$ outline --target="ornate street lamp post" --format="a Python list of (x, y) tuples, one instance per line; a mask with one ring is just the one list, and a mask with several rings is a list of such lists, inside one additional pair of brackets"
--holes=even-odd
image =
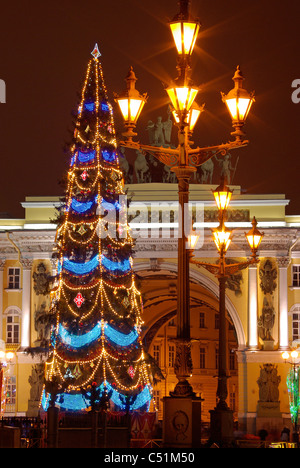
[[(124, 119), (126, 131), (122, 134), (125, 138), (120, 144), (126, 147), (152, 154), (159, 160), (170, 167), (177, 177), (178, 185), (180, 216), (179, 222), (181, 235), (178, 240), (178, 287), (177, 324), (177, 362), (175, 366), (178, 383), (174, 391), (173, 395), (192, 395), (192, 389), (187, 380), (191, 373), (190, 340), (189, 295), (189, 263), (188, 252), (186, 248), (187, 236), (184, 215), (184, 210), (189, 200), (189, 184), (191, 175), (195, 172), (196, 168), (218, 153), (224, 155), (233, 149), (248, 145), (241, 130), (254, 98), (241, 87), (242, 76), (239, 68), (234, 76), (235, 88), (222, 99), (230, 98), (230, 103), (226, 102), (232, 118), (234, 129), (239, 128), (233, 134), (236, 140), (215, 146), (190, 148), (189, 136), (196, 123), (195, 119), (191, 122), (191, 113), (196, 110), (198, 118), (203, 109), (194, 103), (199, 90), (192, 84), (189, 77), (190, 69), (190, 59), (200, 26), (199, 22), (191, 18), (189, 12), (189, 1), (181, 0), (179, 13), (170, 24), (171, 29), (178, 52), (178, 63), (177, 67), (179, 74), (176, 80), (166, 90), (172, 103), (178, 129), (178, 147), (175, 149), (146, 145), (133, 141), (135, 127), (138, 116), (147, 99), (147, 94), (141, 95), (135, 88), (136, 79), (132, 67), (127, 78), (127, 91), (122, 95), (115, 95)], [(133, 101), (135, 112), (132, 111)], [(233, 98), (235, 106), (231, 103)], [(241, 105), (241, 99), (245, 100)], [(243, 111), (239, 111), (240, 107)]]
[(227, 212), (232, 194), (232, 192), (223, 182), (213, 192), (219, 212), (219, 226), (212, 231), (213, 239), (219, 253), (219, 262), (215, 264), (200, 261), (193, 258), (192, 249), (198, 239), (194, 236), (190, 244), (190, 262), (200, 267), (203, 267), (218, 278), (219, 286), (219, 362), (218, 371), (217, 404), (215, 410), (211, 411), (211, 436), (213, 441), (222, 442), (232, 439), (233, 431), (233, 417), (226, 401), (228, 394), (227, 383), (228, 375), (227, 371), (228, 353), (225, 296), (227, 278), (252, 264), (259, 262), (257, 255), (257, 251), (262, 239), (263, 235), (257, 228), (257, 222), (254, 216), (252, 223), (252, 227), (249, 232), (245, 234), (253, 256), (248, 261), (229, 264), (226, 264), (226, 253), (231, 242), (233, 232), (224, 225), (227, 218)]
[[(119, 104), (124, 120), (125, 126), (124, 139), (119, 145), (138, 150), (145, 154), (150, 153), (167, 166), (176, 174), (178, 181), (179, 209), (178, 270), (177, 305), (177, 333), (175, 371), (178, 382), (172, 394), (173, 397), (191, 397), (195, 394), (188, 380), (192, 372), (192, 364), (190, 344), (190, 304), (189, 281), (189, 254), (187, 248), (187, 237), (191, 227), (186, 225), (184, 213), (189, 201), (189, 186), (191, 175), (204, 163), (216, 154), (226, 155), (228, 151), (248, 145), (248, 141), (244, 139), (242, 128), (254, 98), (243, 89), (242, 99), (248, 99), (247, 114), (244, 110), (245, 102), (241, 103), (241, 83), (242, 77), (238, 68), (238, 85), (234, 76), (235, 87), (227, 96), (231, 97), (230, 93), (234, 93), (235, 108), (231, 100), (227, 106), (230, 112), (235, 131), (233, 135), (235, 139), (226, 143), (213, 146), (192, 148), (190, 138), (191, 134), (196, 122), (194, 116), (199, 117), (203, 108), (197, 105), (195, 99), (199, 91), (198, 87), (193, 84), (189, 76), (191, 68), (190, 63), (193, 50), (200, 27), (200, 23), (189, 15), (189, 0), (179, 0), (180, 10), (178, 15), (171, 21), (170, 26), (178, 53), (177, 64), (178, 76), (166, 89), (173, 108), (173, 113), (178, 130), (178, 144), (177, 149), (145, 145), (133, 140), (137, 118), (132, 118), (132, 101), (129, 95), (130, 90), (140, 101), (140, 106), (135, 115), (138, 116), (142, 107), (146, 103), (147, 96), (139, 93), (135, 88), (136, 78), (131, 67), (129, 74), (131, 78), (127, 90), (121, 95), (116, 95), (116, 100)], [(236, 111), (242, 108), (243, 112)]]

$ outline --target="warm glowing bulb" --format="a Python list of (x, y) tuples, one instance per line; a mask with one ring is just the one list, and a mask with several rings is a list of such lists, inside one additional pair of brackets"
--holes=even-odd
[(170, 27), (177, 50), (180, 55), (191, 55), (196, 41), (197, 36), (199, 31), (200, 25), (197, 21), (179, 21), (170, 23)]
[(184, 86), (172, 86), (166, 89), (172, 104), (174, 108), (178, 113), (184, 111), (188, 112), (191, 107), (198, 92), (198, 89), (191, 87), (183, 85)]
[(118, 103), (125, 122), (136, 122), (141, 112), (145, 102), (141, 99), (135, 99), (125, 98), (123, 99), (118, 99)]
[(220, 185), (213, 191), (214, 198), (218, 208), (221, 211), (226, 210), (228, 207), (233, 193), (227, 185), (226, 186), (223, 178)]
[(135, 86), (137, 79), (133, 70), (131, 66), (128, 74), (126, 78), (127, 86), (126, 90), (122, 96), (117, 96), (116, 100), (118, 103), (123, 117), (125, 122), (129, 124), (135, 124), (140, 114), (147, 99), (147, 95), (139, 93)]
[(222, 93), (223, 102), (227, 103), (226, 104), (232, 119), (235, 122), (239, 122), (243, 123), (246, 119), (252, 105), (254, 101), (253, 93), (249, 94), (242, 86), (242, 83), (244, 79), (240, 70), (238, 66), (233, 79), (235, 84), (234, 88), (226, 95)]
[(199, 238), (199, 236), (195, 234), (191, 234), (188, 238), (188, 248), (191, 250), (195, 249), (197, 243)]
[(225, 226), (221, 227), (219, 225), (219, 228), (215, 229), (214, 228), (213, 235), (215, 244), (219, 252), (226, 252), (231, 242), (231, 230), (227, 229)]
[(215, 191), (214, 194), (216, 203), (219, 210), (224, 210), (228, 208), (230, 200), (232, 195), (232, 191), (228, 190), (229, 191)]
[(14, 358), (14, 353), (12, 352), (7, 352), (6, 354), (6, 358), (8, 361), (12, 361)]
[(246, 234), (245, 234), (249, 245), (251, 249), (251, 250), (255, 252), (258, 248), (260, 244), (264, 234), (260, 232), (257, 228), (257, 222), (255, 217), (253, 217), (251, 230)]

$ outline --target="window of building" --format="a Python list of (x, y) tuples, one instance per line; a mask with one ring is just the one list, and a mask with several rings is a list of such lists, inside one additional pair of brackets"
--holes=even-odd
[(16, 344), (20, 343), (20, 315), (18, 311), (14, 309), (10, 309), (6, 316), (6, 343), (11, 344)]
[(168, 363), (169, 367), (173, 368), (175, 363), (175, 345), (169, 345), (169, 362), (168, 360), (169, 364)]
[(172, 326), (176, 326), (175, 318), (174, 318), (170, 320), (168, 325), (174, 327)]
[(215, 314), (215, 329), (219, 329), (220, 320), (219, 319), (219, 314)]
[(160, 409), (160, 402), (161, 404), (160, 399), (161, 399), (160, 394), (160, 390), (153, 390), (153, 397), (155, 405), (156, 410), (159, 411), (160, 411), (161, 407)]
[(215, 353), (215, 368), (218, 369), (219, 367), (219, 350), (220, 349), (216, 348)]
[(200, 347), (200, 366), (199, 364), (200, 369), (205, 369), (206, 365), (206, 349), (202, 347)]
[(205, 328), (205, 314), (204, 312), (200, 312), (199, 317), (199, 328)]
[(300, 339), (300, 305), (294, 305), (292, 309), (292, 340), (295, 340)]
[(160, 366), (160, 345), (154, 345), (153, 348), (153, 357), (158, 366)]
[(7, 379), (5, 387), (6, 407), (6, 412), (10, 412), (14, 411), (16, 403), (16, 376), (12, 376)]
[(292, 265), (292, 286), (295, 287), (300, 287), (300, 265)]
[(230, 370), (235, 370), (236, 366), (236, 356), (234, 351), (232, 350), (230, 350), (229, 358), (229, 362)]
[(20, 272), (20, 268), (8, 268), (8, 289), (20, 289), (20, 279), (21, 277)]
[(236, 411), (236, 393), (234, 392), (230, 392), (229, 399), (230, 397), (230, 403), (229, 401), (230, 408), (232, 411)]

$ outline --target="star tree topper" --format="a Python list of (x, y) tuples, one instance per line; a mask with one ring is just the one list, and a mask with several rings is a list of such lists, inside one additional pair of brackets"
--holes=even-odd
[(91, 55), (93, 55), (93, 57), (97, 60), (101, 54), (98, 48), (98, 44), (96, 43), (92, 52), (91, 51)]

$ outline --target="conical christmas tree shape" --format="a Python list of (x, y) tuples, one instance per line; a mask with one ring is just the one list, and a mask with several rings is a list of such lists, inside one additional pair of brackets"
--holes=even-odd
[(56, 239), (56, 250), (58, 263), (56, 284), (52, 292), (52, 302), (56, 320), (51, 339), (51, 354), (46, 364), (45, 377), (46, 383), (42, 398), (42, 405), (46, 409), (50, 401), (65, 410), (85, 411), (97, 399), (101, 404), (108, 396), (115, 409), (148, 409), (151, 399), (151, 386), (140, 335), (142, 322), (142, 305), (141, 296), (136, 286), (134, 273), (132, 269), (132, 251), (133, 243), (123, 209), (127, 208), (122, 172), (119, 166), (118, 154), (112, 108), (108, 100), (97, 44), (92, 53), (93, 57), (89, 62), (83, 87), (71, 151), (64, 208), (58, 224)]

